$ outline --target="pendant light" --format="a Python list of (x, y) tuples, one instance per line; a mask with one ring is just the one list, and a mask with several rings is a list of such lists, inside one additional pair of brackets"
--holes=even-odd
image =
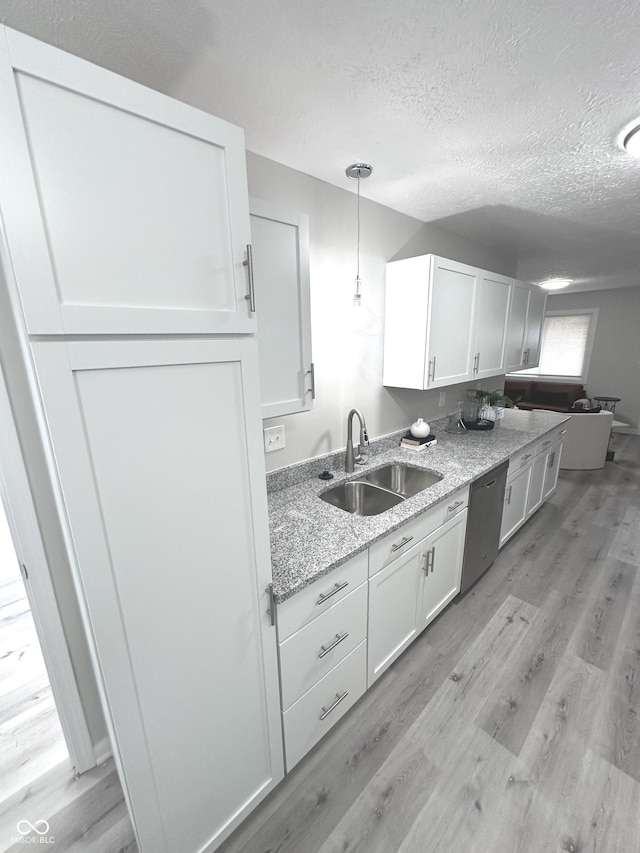
[(355, 280), (355, 288), (353, 300), (352, 319), (352, 331), (356, 334), (366, 336), (374, 336), (380, 334), (382, 327), (382, 323), (367, 307), (363, 301), (362, 292), (362, 281), (360, 275), (360, 180), (368, 178), (373, 170), (371, 165), (360, 163), (356, 163), (347, 167), (345, 172), (348, 177), (357, 181), (357, 272)]

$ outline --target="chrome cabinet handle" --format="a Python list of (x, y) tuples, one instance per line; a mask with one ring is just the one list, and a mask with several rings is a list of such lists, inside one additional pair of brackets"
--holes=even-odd
[(310, 390), (311, 394), (311, 399), (315, 400), (316, 393), (315, 386), (315, 367), (313, 362), (310, 363), (310, 369), (306, 371), (306, 375), (310, 375), (311, 386)]
[(555, 462), (555, 456), (556, 452), (554, 450), (550, 455), (549, 457), (548, 468), (552, 468)]
[(336, 583), (333, 588), (329, 593), (325, 594), (321, 594), (316, 602), (316, 606), (321, 605), (340, 591), (348, 586), (349, 582), (343, 582), (342, 584)]
[(273, 584), (270, 583), (266, 588), (266, 592), (268, 600), (268, 605), (267, 612), (270, 618), (270, 626), (275, 626), (275, 622), (276, 604), (273, 592)]
[(560, 431), (560, 435), (562, 435), (566, 434), (567, 430), (565, 429), (564, 429)]
[(510, 505), (511, 498), (512, 492), (512, 485), (509, 485), (506, 490), (506, 496), (505, 494), (506, 504)]
[(254, 272), (252, 250), (251, 244), (246, 244), (247, 258), (242, 264), (248, 268), (248, 275), (249, 293), (245, 296), (245, 300), (249, 301), (249, 309), (251, 313), (256, 313), (254, 280)]
[(333, 703), (329, 708), (321, 707), (322, 713), (319, 718), (322, 722), (348, 695), (348, 691), (345, 691), (341, 696), (338, 692), (336, 695), (336, 699)]
[(347, 638), (348, 638), (350, 633), (346, 632), (342, 635), (336, 634), (335, 640), (328, 646), (322, 645), (320, 653), (318, 654), (318, 658), (321, 659)]
[(523, 364), (526, 365), (529, 363), (530, 352), (530, 348), (528, 348), (523, 351)]
[(544, 441), (542, 444), (543, 448), (544, 447), (548, 446), (553, 443), (552, 442), (551, 440), (546, 440), (548, 441)]
[(391, 550), (392, 552), (396, 552), (402, 548), (408, 543), (413, 541), (413, 536), (406, 537), (406, 535), (399, 543), (392, 545)]
[(479, 352), (474, 356), (474, 360), (473, 373), (476, 374), (479, 372), (480, 352)]
[(464, 504), (464, 500), (459, 500), (454, 503), (454, 504), (447, 507), (447, 512), (452, 512), (456, 510), (459, 507)]
[(427, 556), (426, 569), (425, 574), (428, 575), (430, 569), (432, 574), (434, 570), (435, 556), (435, 546), (431, 546), (433, 547), (429, 550), (426, 555)]
[(435, 356), (429, 360), (428, 376), (428, 380), (435, 381), (436, 358)]

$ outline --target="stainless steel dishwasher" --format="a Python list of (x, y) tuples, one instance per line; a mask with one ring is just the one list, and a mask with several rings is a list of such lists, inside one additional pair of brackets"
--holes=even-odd
[(462, 571), (461, 594), (470, 588), (493, 563), (498, 553), (504, 496), (506, 484), (508, 461), (505, 461), (471, 484), (467, 524), (467, 528)]

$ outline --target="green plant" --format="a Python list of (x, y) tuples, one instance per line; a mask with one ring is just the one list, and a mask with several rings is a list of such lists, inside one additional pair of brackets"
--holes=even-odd
[(508, 408), (514, 407), (514, 402), (509, 397), (505, 395), (503, 389), (497, 389), (494, 391), (490, 391), (479, 389), (475, 391), (475, 399), (482, 400), (486, 399), (491, 406), (496, 406)]

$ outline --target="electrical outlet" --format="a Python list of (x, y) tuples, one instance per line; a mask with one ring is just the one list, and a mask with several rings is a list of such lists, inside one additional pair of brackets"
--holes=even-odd
[(439, 395), (439, 401), (438, 406), (443, 408), (446, 404), (446, 392), (440, 390)]
[(263, 429), (264, 443), (264, 451), (267, 453), (282, 449), (285, 447), (285, 431), (284, 424), (272, 427)]

